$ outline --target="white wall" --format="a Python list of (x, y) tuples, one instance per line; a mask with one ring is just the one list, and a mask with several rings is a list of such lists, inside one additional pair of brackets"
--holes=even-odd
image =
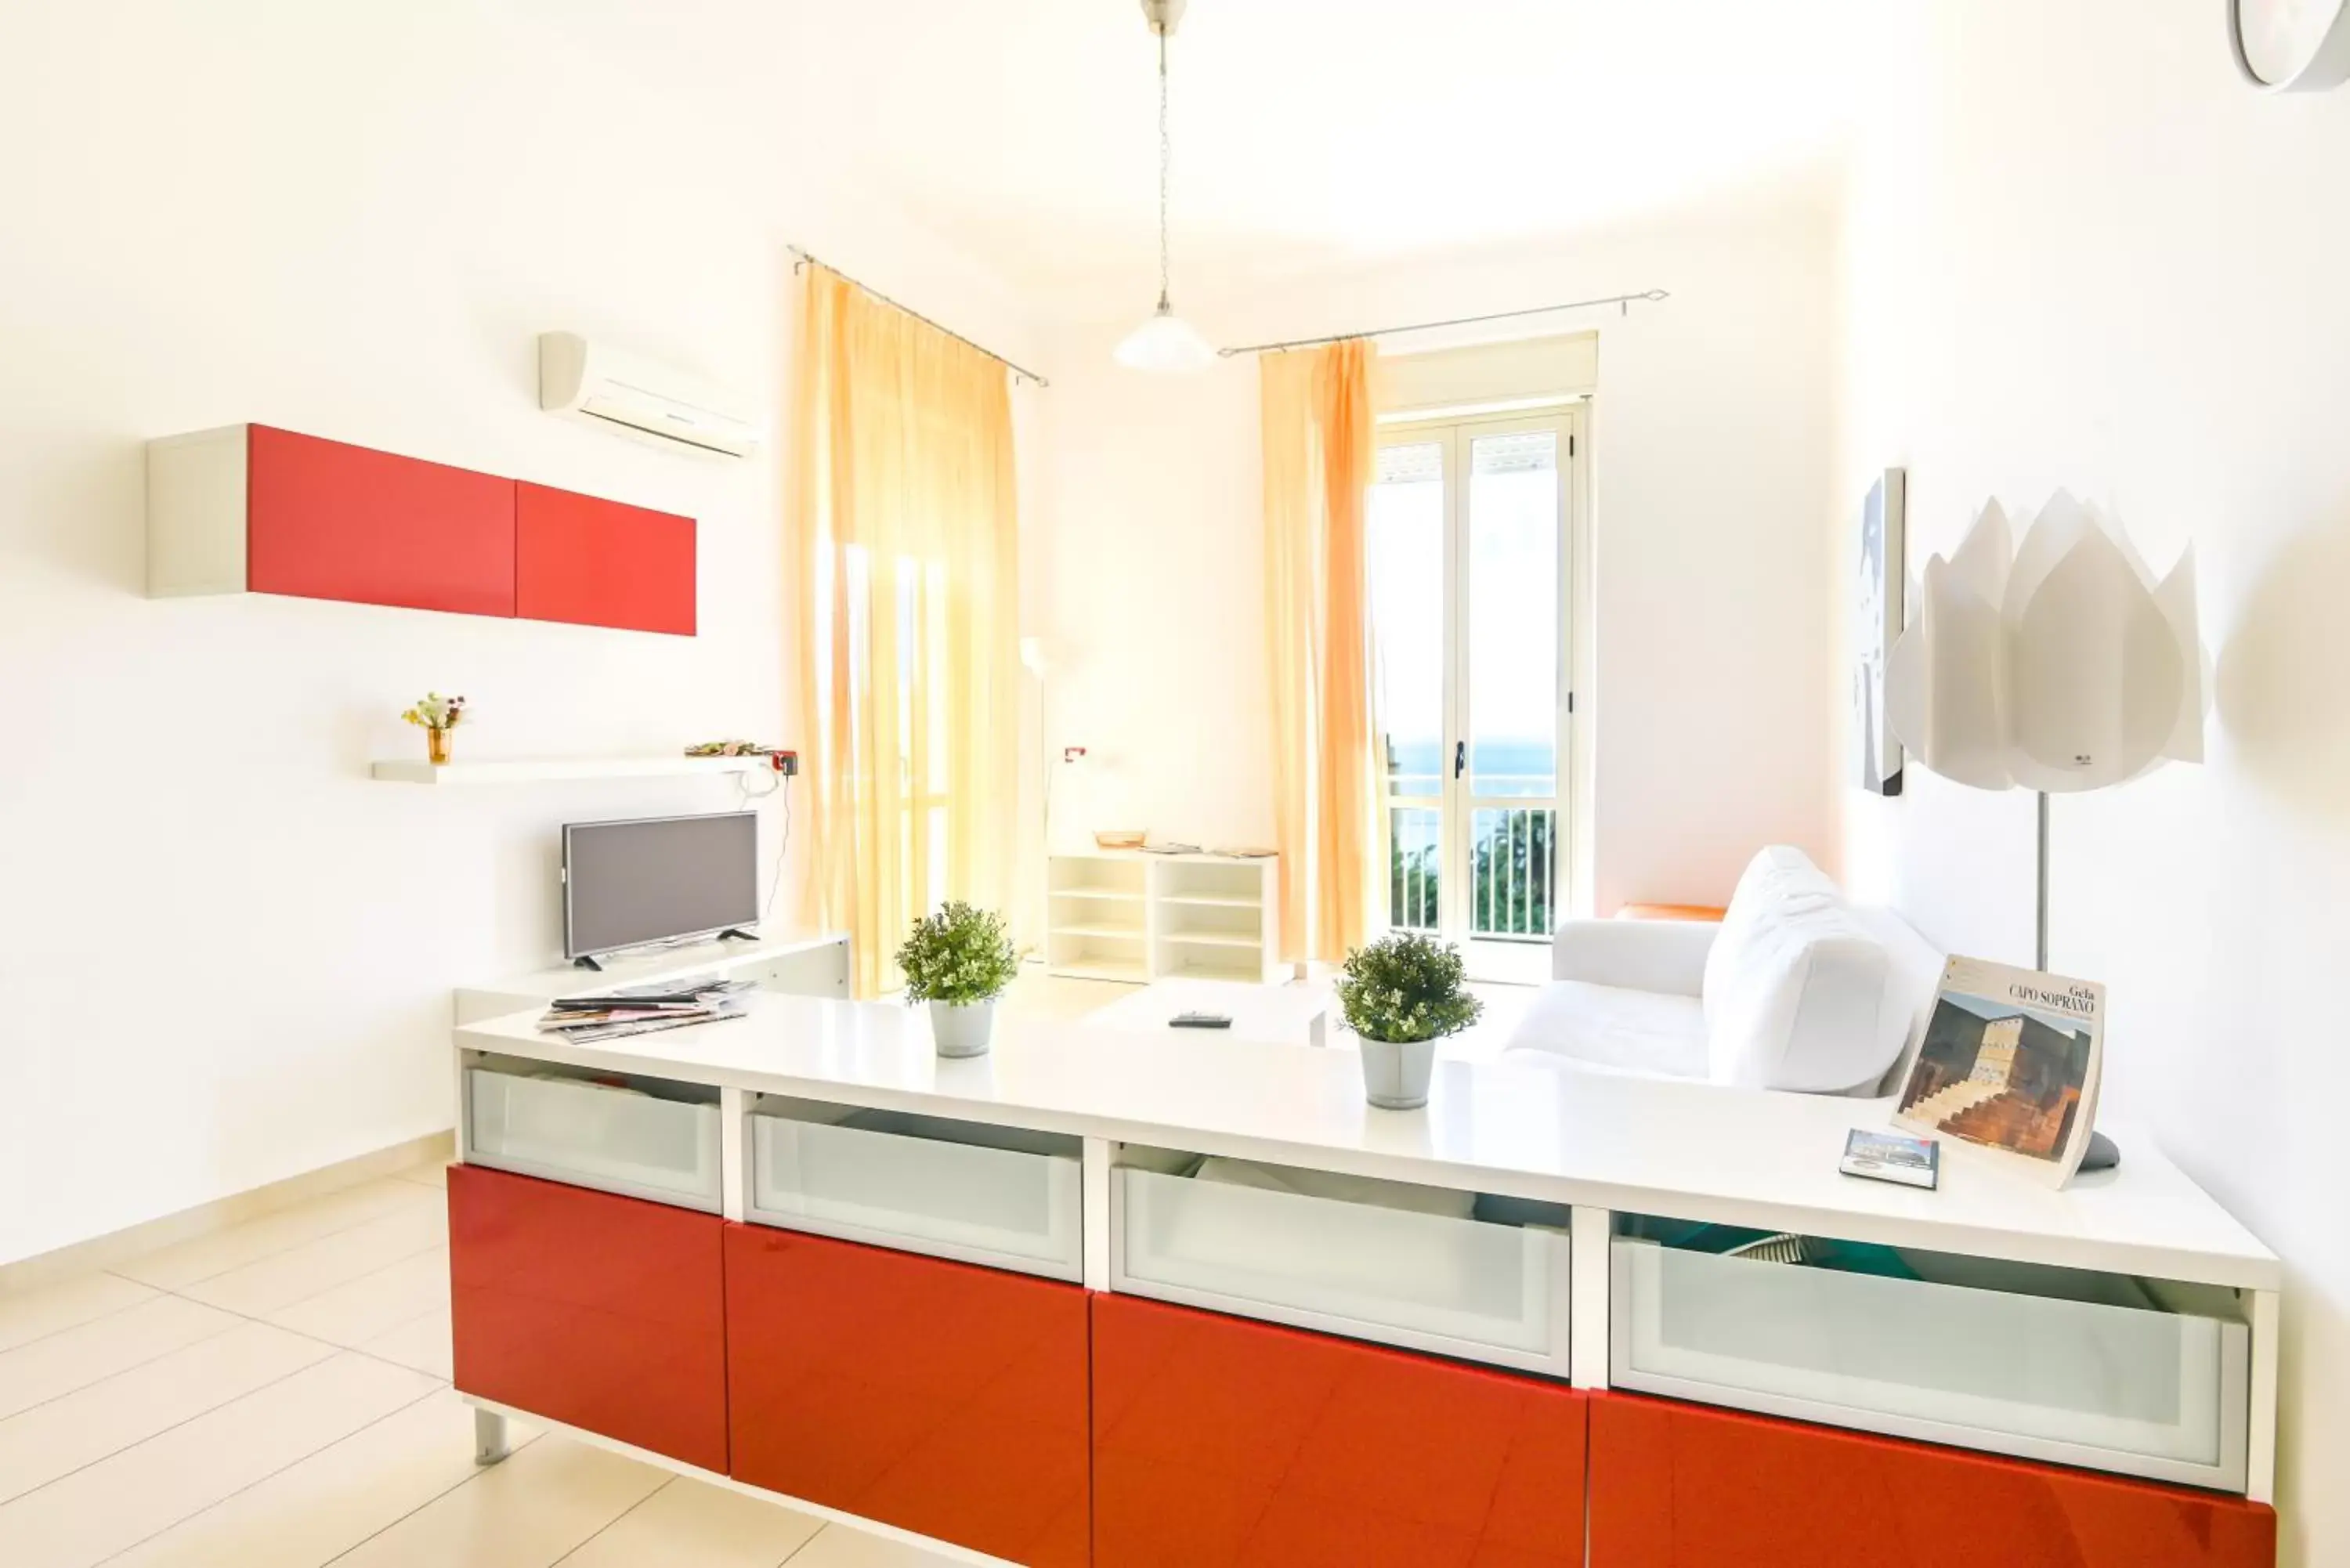
[[(441, 792), (368, 782), (367, 760), (421, 747), (396, 713), (428, 685), (474, 700), (456, 747), (474, 756), (664, 751), (735, 733), (789, 742), (775, 452), (733, 464), (648, 449), (536, 411), (533, 337), (552, 327), (598, 334), (754, 391), (776, 407), (789, 239), (1016, 352), (1030, 328), (997, 289), (907, 223), (827, 188), (808, 141), (751, 136), (645, 88), (625, 56), (593, 53), (557, 7), (154, 1), (38, 7), (13, 18), (0, 67), (0, 1262), (22, 1257), (447, 1127), (449, 988), (554, 960), (559, 949), (555, 828), (567, 819), (730, 807), (733, 786), (707, 780)], [(697, 515), (702, 636), (688, 639), (291, 600), (142, 597), (142, 440), (247, 419)]]
[[(2191, 543), (2198, 556), (2205, 639), (2219, 663), (2207, 763), (2054, 804), (2052, 966), (2108, 984), (2112, 1009), (2106, 1115), (2164, 1147), (2288, 1262), (2282, 1511), (2288, 1563), (2350, 1563), (2350, 1232), (2341, 1155), (2350, 1064), (2343, 1042), (2342, 977), (2350, 924), (2350, 448), (2342, 432), (2350, 400), (2350, 93), (2267, 99), (2236, 80), (2215, 6), (2205, 0), (1939, 0), (1880, 69), (1893, 85), (1858, 175), (1850, 222), (1846, 495), (1885, 463), (1909, 468), (1910, 570), (1951, 545), (1987, 495), (2034, 508), (2059, 484), (2113, 506), (2158, 571)], [(1889, 893), (1935, 938), (1962, 950), (2020, 962), (2032, 955), (2032, 798), (1968, 792), (1912, 769), (1909, 795), (1845, 802), (1847, 867), (1856, 882)]]
[[(1595, 884), (1599, 909), (1633, 899), (1721, 902), (1760, 842), (1794, 841), (1833, 864), (1832, 794), (1825, 744), (1830, 705), (1818, 676), (1828, 661), (1834, 224), (1819, 212), (1794, 207), (1711, 225), (1656, 228), (1546, 251), (1320, 277), (1275, 293), (1186, 306), (1220, 342), (1292, 337), (1662, 286), (1674, 297), (1630, 314), (1551, 318), (1549, 329), (1596, 327), (1601, 336), (1595, 434), (1596, 659), (1578, 704), (1598, 756)], [(1207, 842), (1267, 840), (1272, 831), (1265, 700), (1259, 443), (1254, 366), (1228, 360), (1195, 379), (1142, 378), (1107, 360), (1122, 323), (1065, 342), (1050, 404), (1052, 467), (1042, 536), (1052, 561), (1045, 625), (1068, 648), (1069, 664), (1052, 687), (1052, 743), (1094, 747), (1090, 776), (1063, 775), (1055, 836), (1079, 838), (1093, 826), (1137, 826)]]
[(1272, 828), (1262, 539), (1260, 451), (1253, 364), (1222, 361), (1198, 378), (1150, 376), (1122, 369), (1109, 358), (1117, 331), (1071, 334), (1055, 353), (1056, 374), (1045, 405), (1050, 456), (1038, 538), (1045, 601), (1031, 628), (1048, 635), (1059, 661), (1047, 688), (1048, 753), (1082, 744), (1089, 756), (1075, 769), (1055, 763), (1053, 833), (1055, 847), (1083, 846), (1094, 828), (1135, 827), (1204, 844), (1269, 843)]

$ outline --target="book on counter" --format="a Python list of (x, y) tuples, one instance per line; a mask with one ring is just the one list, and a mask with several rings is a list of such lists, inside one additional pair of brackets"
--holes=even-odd
[(538, 1032), (581, 1043), (594, 1043), (744, 1016), (742, 994), (753, 989), (753, 981), (723, 981), (684, 989), (672, 984), (634, 986), (590, 996), (556, 998), (536, 1025)]
[(1939, 1185), (1939, 1144), (1931, 1139), (1863, 1128), (1852, 1128), (1839, 1167), (1845, 1174), (1931, 1189)]
[(2050, 1186), (2063, 1186), (2081, 1163), (2093, 1128), (2101, 1077), (2105, 990), (2101, 984), (1955, 955), (1947, 961), (1932, 1015), (1892, 1118), (1895, 1126), (1910, 1133), (1960, 1141), (1964, 1158), (1980, 1158)]

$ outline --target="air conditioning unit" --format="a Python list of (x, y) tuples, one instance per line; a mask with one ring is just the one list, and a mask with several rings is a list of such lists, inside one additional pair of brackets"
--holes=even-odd
[(747, 400), (707, 386), (687, 374), (615, 350), (568, 332), (548, 332), (539, 337), (540, 393), (542, 409), (575, 414), (708, 452), (738, 457), (746, 455), (758, 445), (758, 435)]

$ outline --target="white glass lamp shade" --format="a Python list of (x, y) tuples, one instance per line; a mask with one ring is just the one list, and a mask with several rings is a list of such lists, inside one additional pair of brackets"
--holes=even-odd
[(1215, 351), (1197, 331), (1171, 311), (1171, 306), (1163, 298), (1155, 313), (1119, 343), (1113, 354), (1118, 362), (1131, 369), (1159, 373), (1186, 373), (1202, 370), (1214, 361)]
[(2206, 687), (2196, 621), (2191, 550), (2158, 585), (2116, 527), (2061, 492), (2042, 511), (2011, 561), (2004, 514), (1988, 505), (1951, 559), (1931, 558), (1925, 570), (1920, 616), (1895, 645), (1887, 672), (1887, 717), (1896, 734), (1929, 769), (1971, 786), (2073, 793), (2123, 782), (2169, 760), (2199, 761)]

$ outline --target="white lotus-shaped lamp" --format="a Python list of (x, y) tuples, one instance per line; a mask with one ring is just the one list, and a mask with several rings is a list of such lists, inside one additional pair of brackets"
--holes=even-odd
[(1920, 613), (1894, 646), (1887, 664), (1887, 721), (1902, 743), (1932, 771), (1975, 787), (2074, 794), (2123, 782), (2171, 760), (2200, 762), (2208, 686), (2198, 633), (2191, 546), (2158, 583), (2111, 521), (2061, 491), (2044, 505), (2017, 548), (1997, 503), (1987, 505), (1950, 558), (1932, 557), (1925, 567)]

